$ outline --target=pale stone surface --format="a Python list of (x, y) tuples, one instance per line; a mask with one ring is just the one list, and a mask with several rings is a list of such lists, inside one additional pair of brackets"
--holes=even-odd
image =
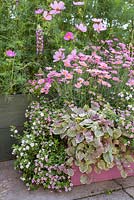
[(94, 197), (84, 198), (80, 200), (119, 200), (117, 199), (122, 200), (130, 200), (134, 199), (132, 198), (124, 192), (121, 190), (122, 191), (113, 192), (112, 194), (108, 195), (104, 194), (95, 196)]
[(124, 190), (128, 193), (128, 194), (134, 198), (134, 187), (131, 187)]
[(116, 183), (120, 184), (123, 188), (131, 187), (134, 186), (134, 176), (130, 177), (125, 178), (127, 179), (118, 179), (117, 178)]
[[(19, 178), (20, 178), (20, 174), (16, 172), (13, 168), (13, 161), (7, 162), (0, 163), (0, 200), (51, 200), (70, 200), (87, 199), (91, 200), (97, 198), (100, 200), (112, 200), (108, 198), (112, 195), (100, 195), (108, 191), (114, 191), (121, 190), (123, 188), (114, 181), (108, 181), (97, 183), (93, 183), (93, 184), (75, 187), (74, 188), (71, 192), (67, 193), (63, 192), (64, 193), (56, 193), (45, 190), (42, 188), (36, 191), (28, 191), (23, 183)], [(120, 193), (121, 196), (120, 200), (121, 199), (124, 200), (122, 197), (122, 193), (123, 192), (124, 196), (129, 198), (125, 200), (128, 200), (130, 199), (127, 194), (122, 191), (122, 192), (117, 192), (118, 193), (113, 192), (113, 196), (117, 194), (117, 198), (118, 197)], [(98, 195), (95, 197), (93, 196)], [(103, 198), (98, 198), (101, 197)], [(113, 200), (115, 199), (114, 197)]]

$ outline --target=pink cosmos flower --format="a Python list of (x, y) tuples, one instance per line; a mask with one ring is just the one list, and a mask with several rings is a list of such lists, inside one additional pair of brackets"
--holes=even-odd
[(73, 75), (70, 73), (69, 73), (65, 76), (65, 80), (66, 79), (72, 80), (73, 79)]
[(40, 8), (40, 9), (35, 10), (35, 14), (42, 14), (43, 13), (43, 9)]
[(61, 74), (65, 76), (69, 73), (67, 70), (61, 70)]
[(76, 49), (75, 49), (73, 50), (72, 50), (70, 54), (67, 56), (67, 61), (68, 59), (71, 63), (71, 61), (76, 61), (78, 58)]
[(69, 62), (72, 62), (68, 59), (66, 59), (62, 62), (64, 62), (64, 66), (67, 67), (71, 67), (71, 63)]
[(84, 5), (84, 2), (77, 2), (73, 1), (73, 5), (80, 6)]
[(38, 82), (39, 85), (43, 84), (45, 82), (44, 79), (39, 79)]
[(64, 59), (65, 58), (64, 49), (60, 48), (59, 50), (55, 52), (54, 57), (53, 55), (54, 61), (52, 62), (57, 62)]
[(82, 74), (83, 73), (81, 69), (80, 68), (77, 68), (73, 70), (75, 71), (79, 74)]
[(84, 81), (84, 79), (80, 77), (79, 79), (78, 77), (78, 81), (81, 85)]
[(65, 5), (63, 1), (57, 2), (58, 1), (54, 1), (54, 3), (51, 3), (50, 6), (53, 10), (50, 11), (50, 14), (58, 14), (63, 10), (65, 9)]
[(59, 73), (54, 70), (52, 71), (50, 71), (47, 75), (48, 78), (56, 77), (60, 77), (61, 75), (61, 73)]
[(85, 81), (84, 80), (83, 85), (88, 86), (89, 85), (89, 81)]
[(97, 23), (93, 24), (93, 26), (94, 30), (98, 32), (99, 34), (102, 30), (103, 31), (107, 29), (105, 24), (101, 23)]
[(48, 11), (44, 11), (43, 16), (44, 19), (48, 21), (52, 20), (52, 15), (50, 15)]
[(110, 88), (111, 86), (111, 84), (107, 82), (102, 80), (103, 79), (99, 79), (98, 82), (98, 83), (102, 85)]
[(50, 71), (52, 68), (53, 67), (45, 67), (46, 70)]
[(78, 89), (82, 87), (82, 84), (79, 82), (75, 84), (75, 87)]
[(88, 67), (87, 66), (86, 62), (83, 61), (79, 61), (79, 64), (84, 67)]
[(87, 26), (83, 25), (85, 24), (80, 23), (79, 25), (77, 24), (76, 23), (75, 27), (82, 32), (87, 32)]
[(68, 40), (67, 41), (75, 39), (74, 38), (74, 36), (72, 32), (67, 32), (64, 37), (64, 40)]
[(11, 50), (7, 50), (6, 52), (6, 56), (11, 57), (15, 57), (16, 55), (16, 53), (15, 52)]
[(120, 82), (120, 79), (117, 77), (113, 77), (112, 80), (119, 82)]
[(92, 21), (96, 23), (101, 23), (102, 21), (102, 19), (93, 18)]
[(132, 78), (130, 78), (126, 84), (126, 85), (130, 86), (134, 86), (134, 79)]
[(99, 68), (107, 70), (108, 69), (109, 69), (108, 65), (106, 63), (102, 62), (101, 62), (99, 66)]

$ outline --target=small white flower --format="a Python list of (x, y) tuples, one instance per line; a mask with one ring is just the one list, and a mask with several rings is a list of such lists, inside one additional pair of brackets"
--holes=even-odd
[(128, 105), (128, 108), (132, 108), (132, 105)]
[(24, 177), (20, 177), (21, 180), (24, 181), (25, 181), (25, 178)]
[(40, 114), (42, 118), (44, 115), (44, 113), (42, 112)]
[(23, 169), (24, 168), (21, 164), (20, 167), (20, 169)]
[(132, 111), (134, 111), (134, 107), (133, 106)]
[(27, 170), (29, 168), (30, 164), (30, 162), (28, 162), (26, 166)]
[(128, 95), (126, 98), (126, 100), (129, 100), (130, 99)]
[(14, 133), (18, 133), (18, 132), (17, 128), (15, 131), (14, 129)]
[(31, 143), (30, 146), (33, 147), (34, 147), (34, 143)]
[(21, 151), (20, 156), (23, 156), (25, 154), (22, 152)]
[(24, 149), (29, 150), (30, 149), (29, 146), (25, 146), (27, 147)]
[(25, 144), (25, 140), (22, 140), (22, 144)]

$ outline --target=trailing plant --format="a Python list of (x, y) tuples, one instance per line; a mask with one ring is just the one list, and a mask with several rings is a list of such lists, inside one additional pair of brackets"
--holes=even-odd
[[(26, 112), (26, 116), (27, 120), (25, 123), (24, 128), (23, 135), (20, 136), (16, 127), (12, 126), (11, 131), (13, 132), (13, 136), (18, 140), (18, 144), (13, 144), (13, 153), (16, 157), (15, 168), (22, 172), (21, 178), (29, 189), (33, 189), (37, 188), (42, 185), (45, 189), (46, 188), (53, 190), (62, 191), (62, 190), (69, 191), (71, 190), (72, 185), (70, 177), (70, 171), (73, 171), (65, 163), (65, 161), (68, 157), (65, 151), (65, 147), (66, 145), (59, 137), (52, 135), (51, 130), (51, 125), (55, 117), (55, 111), (54, 106), (56, 106), (45, 101), (41, 100), (40, 102), (32, 102), (29, 108)], [(51, 104), (53, 107), (52, 109)]]

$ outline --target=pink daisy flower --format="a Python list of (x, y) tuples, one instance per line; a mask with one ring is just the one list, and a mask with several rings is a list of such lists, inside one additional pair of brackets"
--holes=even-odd
[(15, 57), (16, 55), (16, 53), (15, 52), (11, 50), (7, 50), (6, 52), (6, 56), (11, 57)]
[(79, 25), (77, 24), (76, 23), (75, 27), (82, 32), (87, 32), (87, 26), (83, 25), (85, 24), (80, 23)]
[(40, 85), (46, 82), (45, 81), (44, 79), (40, 79), (39, 78), (38, 83)]
[(40, 8), (40, 9), (35, 10), (35, 14), (42, 14), (43, 13), (43, 9)]
[(79, 82), (75, 84), (75, 87), (78, 89), (82, 87), (82, 84)]
[(98, 32), (99, 34), (102, 30), (103, 31), (107, 29), (105, 24), (101, 23), (97, 23), (93, 24), (93, 26), (94, 30)]
[(74, 38), (74, 36), (72, 32), (67, 32), (64, 37), (64, 40), (68, 40), (67, 41), (75, 39)]
[(50, 12), (50, 14), (58, 14), (63, 10), (65, 9), (65, 5), (63, 1), (57, 2), (58, 1), (54, 1), (54, 3), (51, 3), (50, 6), (52, 9)]
[(55, 52), (54, 57), (53, 55), (54, 61), (52, 62), (57, 62), (64, 59), (65, 57), (65, 55), (63, 51), (65, 50), (61, 48), (59, 50)]
[(48, 11), (44, 11), (43, 16), (44, 19), (48, 21), (52, 20), (52, 15), (50, 15)]

